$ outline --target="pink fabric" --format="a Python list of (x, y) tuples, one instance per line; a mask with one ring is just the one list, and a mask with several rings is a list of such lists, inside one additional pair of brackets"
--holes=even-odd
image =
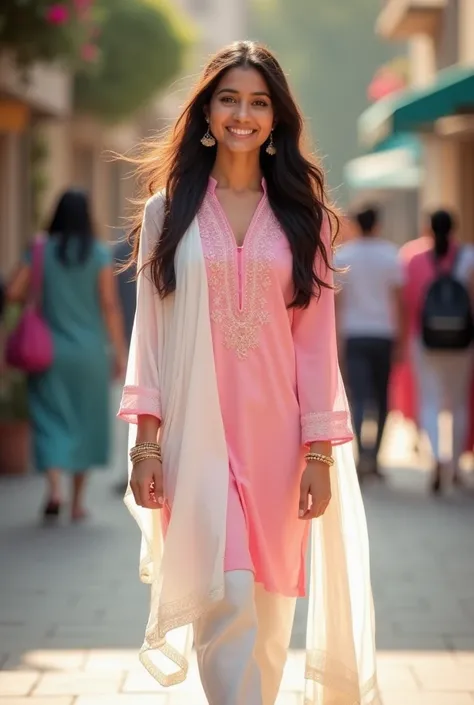
[[(212, 178), (198, 218), (207, 272), (213, 346), (221, 409), (228, 447), (231, 477), (228, 509), (225, 566), (227, 570), (253, 568), (257, 580), (268, 591), (290, 596), (305, 595), (305, 554), (310, 523), (298, 520), (299, 481), (304, 463), (304, 444), (320, 439), (339, 444), (352, 440), (349, 409), (337, 362), (336, 334), (333, 290), (323, 289), (319, 299), (314, 298), (306, 310), (287, 309), (292, 297), (292, 258), (289, 244), (271, 209), (265, 192), (256, 210), (243, 245), (239, 248), (215, 193), (216, 183)], [(145, 349), (143, 363), (139, 360), (136, 385), (124, 393), (120, 416), (131, 421), (159, 395)], [(332, 285), (332, 272), (324, 272), (319, 262), (318, 271)], [(327, 223), (322, 234), (329, 247)], [(164, 511), (165, 532), (170, 513)]]
[(151, 389), (145, 386), (135, 385), (126, 385), (123, 391), (123, 395), (119, 413), (119, 417), (127, 422), (136, 424), (139, 416), (144, 415), (154, 416), (161, 420), (161, 403), (160, 394), (158, 389)]
[[(275, 217), (264, 194), (251, 223), (242, 248), (237, 248), (233, 234), (215, 193), (216, 183), (212, 181), (199, 215), (199, 223), (208, 276), (213, 343), (221, 406), (228, 445), (231, 468), (247, 522), (248, 542), (257, 580), (269, 591), (293, 596), (304, 594), (305, 584), (304, 558), (309, 524), (298, 520), (299, 479), (303, 463), (303, 443), (315, 440), (348, 441), (352, 436), (348, 408), (337, 364), (334, 317), (334, 294), (324, 289), (320, 301), (314, 300), (306, 311), (287, 310), (292, 294), (292, 258), (288, 242)], [(225, 565), (230, 569), (240, 568), (240, 532), (234, 530), (234, 523), (229, 517)], [(229, 502), (228, 516), (238, 512), (238, 506)], [(272, 498), (269, 503), (269, 484)]]
[[(410, 358), (409, 349), (405, 351), (403, 362), (394, 365), (392, 371), (389, 394), (390, 398), (390, 409), (401, 412), (407, 419), (417, 421), (417, 409), (416, 388)], [(400, 248), (399, 255), (402, 265), (405, 278), (411, 261), (415, 256), (431, 249), (433, 244), (432, 237), (425, 235), (409, 241)], [(410, 332), (414, 327), (414, 321), (410, 318)], [(405, 289), (405, 296), (409, 295)]]
[[(423, 236), (408, 243), (400, 249), (400, 256), (404, 271), (404, 297), (408, 320), (408, 347), (413, 338), (418, 336), (420, 332), (420, 322), (422, 306), (427, 289), (436, 276), (436, 272), (433, 259), (433, 240), (428, 236)], [(404, 361), (393, 368), (390, 389), (390, 409), (399, 411), (408, 419), (418, 422), (418, 404), (416, 392), (416, 386), (411, 363), (409, 349), (406, 349)], [(445, 271), (450, 271), (456, 251), (456, 245), (452, 245), (447, 255), (440, 263), (440, 270)]]

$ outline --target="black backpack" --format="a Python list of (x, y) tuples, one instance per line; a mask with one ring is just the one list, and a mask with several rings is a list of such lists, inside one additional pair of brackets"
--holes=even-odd
[[(438, 270), (436, 279), (432, 282), (427, 291), (421, 315), (422, 339), (425, 347), (432, 350), (458, 350), (467, 348), (473, 340), (474, 324), (471, 302), (468, 290), (460, 281), (455, 278), (454, 273), (461, 251), (459, 247), (450, 273), (442, 273)], [(439, 268), (436, 261), (435, 266)]]

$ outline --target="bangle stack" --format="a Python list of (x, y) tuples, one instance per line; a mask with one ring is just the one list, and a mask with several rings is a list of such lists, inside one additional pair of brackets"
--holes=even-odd
[(157, 443), (149, 442), (137, 443), (131, 450), (129, 454), (132, 465), (135, 465), (146, 459), (153, 458), (162, 461), (161, 446)]
[(316, 461), (321, 462), (331, 467), (334, 463), (334, 457), (330, 456), (319, 453), (308, 452), (305, 456), (305, 460), (308, 462)]

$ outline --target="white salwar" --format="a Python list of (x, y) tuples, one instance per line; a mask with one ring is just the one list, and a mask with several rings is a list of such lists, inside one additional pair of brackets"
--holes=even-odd
[[(186, 678), (192, 643), (192, 623), (224, 595), (224, 562), (229, 464), (214, 364), (206, 270), (198, 223), (195, 219), (179, 245), (176, 260), (177, 289), (175, 293), (162, 300), (157, 294), (151, 302), (142, 298), (144, 272), (140, 273), (137, 285), (137, 310), (126, 381), (127, 386), (136, 384), (136, 352), (139, 346), (150, 346), (149, 330), (146, 341), (139, 338), (151, 319), (156, 322), (154, 357), (163, 418), (160, 434), (163, 457), (165, 492), (173, 509), (165, 541), (159, 511), (137, 507), (129, 487), (124, 501), (143, 532), (139, 574), (142, 581), (151, 585), (151, 608), (140, 660), (149, 672), (164, 686), (180, 683)], [(334, 447), (335, 464), (331, 469), (332, 500), (323, 517), (312, 522), (311, 543), (311, 568), (307, 638), (305, 705), (380, 705), (376, 677), (374, 618), (370, 578), (368, 536), (364, 510), (350, 443)], [(157, 227), (146, 227), (146, 209), (140, 251), (146, 254), (152, 245), (145, 240)]]

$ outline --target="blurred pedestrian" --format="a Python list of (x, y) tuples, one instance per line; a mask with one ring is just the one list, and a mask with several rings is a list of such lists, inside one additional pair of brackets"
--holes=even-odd
[[(390, 410), (401, 413), (406, 421), (411, 421), (414, 426), (413, 450), (417, 454), (420, 449), (421, 431), (419, 425), (418, 401), (416, 391), (416, 384), (413, 372), (413, 367), (409, 347), (410, 343), (408, 335), (406, 335), (403, 353), (392, 369), (390, 384)], [(424, 233), (418, 237), (409, 240), (400, 247), (399, 256), (403, 272), (407, 268), (411, 259), (419, 253), (432, 249), (432, 237)]]
[[(371, 206), (358, 212), (354, 219), (359, 235), (339, 248), (336, 254), (335, 265), (344, 270), (339, 276), (341, 288), (336, 300), (338, 309), (338, 327), (344, 352), (344, 360), (359, 455), (359, 474), (369, 473), (382, 476), (377, 459), (380, 450), (388, 412), (388, 391), (392, 363), (401, 347), (403, 335), (402, 273), (395, 244), (381, 237), (378, 211)], [(375, 411), (377, 430), (374, 446), (369, 449), (364, 443), (362, 436), (363, 421), (372, 407)]]
[(209, 705), (275, 705), (290, 640), (296, 597), (305, 593), (306, 552), (312, 518), (314, 574), (311, 583), (306, 702), (359, 701), (361, 691), (376, 702), (372, 608), (365, 518), (352, 455), (350, 417), (337, 359), (331, 243), (336, 220), (328, 202), (321, 168), (303, 151), (302, 118), (277, 59), (259, 43), (239, 42), (218, 52), (208, 66), (169, 136), (146, 161), (149, 179), (147, 193), (159, 190), (148, 200), (135, 233), (134, 262), (138, 263), (137, 308), (120, 416), (138, 427), (131, 453), (131, 489), (125, 500), (143, 531), (141, 574), (152, 586), (151, 615), (140, 659), (164, 686), (186, 678), (191, 639), (177, 645), (177, 627), (193, 624), (199, 670)]
[[(405, 299), (407, 303), (411, 355), (413, 363), (418, 397), (419, 423), (429, 439), (435, 463), (432, 479), (432, 490), (436, 493), (440, 491), (450, 469), (441, 456), (439, 438), (439, 415), (442, 410), (448, 410), (452, 415), (452, 475), (455, 482), (460, 479), (459, 461), (464, 450), (467, 436), (469, 399), (473, 368), (472, 335), (472, 298), (474, 294), (474, 248), (470, 245), (461, 245), (455, 237), (456, 225), (453, 217), (448, 211), (438, 210), (429, 217), (427, 228), (431, 237), (431, 248), (418, 253), (405, 263)], [(465, 319), (468, 331), (464, 334), (462, 327)], [(467, 306), (469, 308), (468, 317), (464, 315)]]
[[(52, 364), (44, 373), (31, 375), (28, 381), (28, 401), (33, 434), (33, 443), (36, 469), (47, 477), (47, 496), (43, 511), (44, 518), (58, 518), (63, 505), (62, 473), (72, 477), (71, 518), (76, 521), (85, 518), (84, 492), (88, 471), (93, 467), (106, 465), (109, 451), (109, 388), (111, 372), (108, 342), (112, 344), (116, 374), (122, 375), (126, 362), (126, 351), (109, 248), (95, 239), (87, 196), (82, 191), (68, 190), (60, 198), (49, 228), (44, 250), (42, 292), (42, 311), (53, 338), (54, 358)], [(11, 301), (26, 301), (31, 277), (31, 251), (28, 251), (7, 289), (7, 299)]]

